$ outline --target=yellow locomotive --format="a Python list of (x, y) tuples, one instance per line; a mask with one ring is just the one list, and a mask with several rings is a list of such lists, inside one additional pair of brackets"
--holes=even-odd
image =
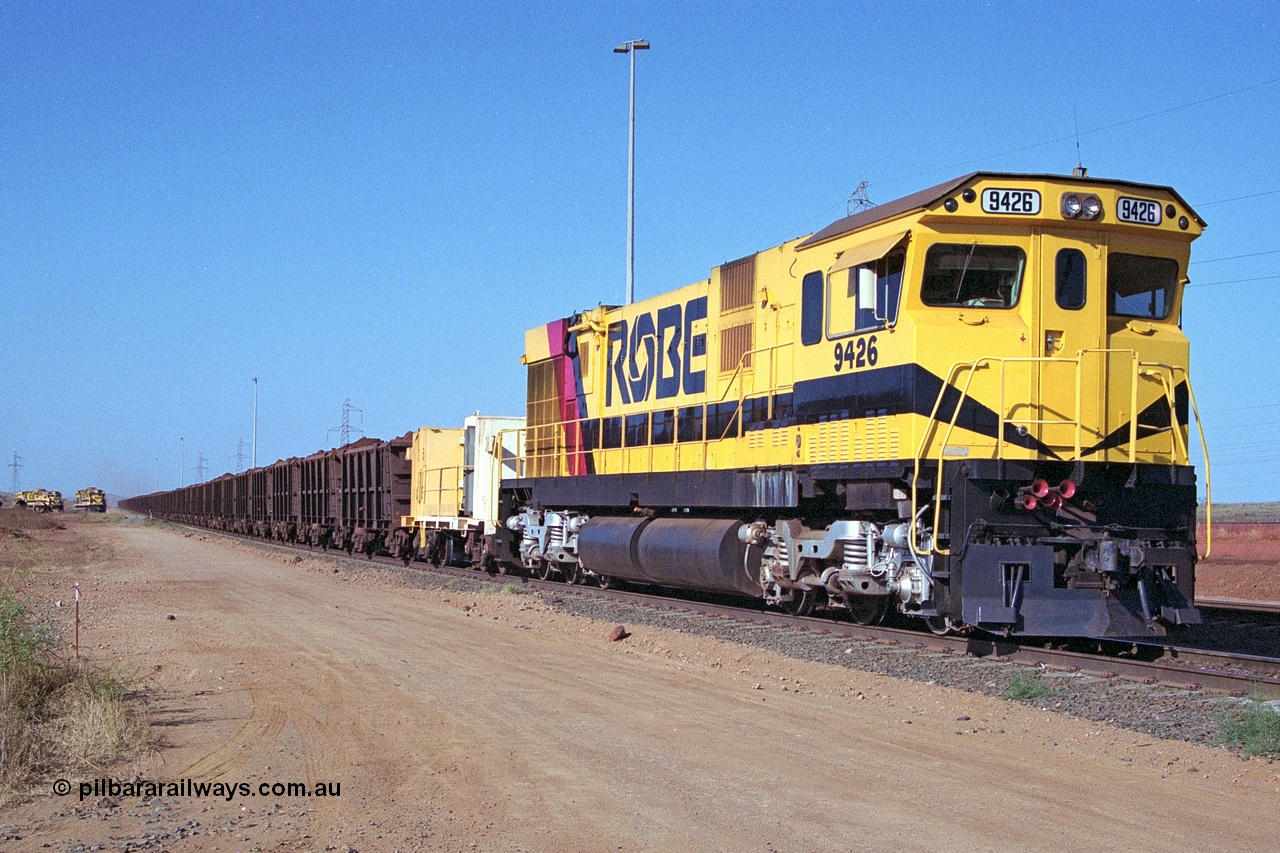
[(494, 546), (499, 557), (537, 571), (754, 595), (792, 612), (839, 607), (861, 622), (877, 622), (891, 609), (924, 619), (939, 633), (970, 625), (1008, 634), (1059, 636), (1139, 636), (1194, 622), (1196, 478), (1189, 459), (1189, 346), (1179, 324), (1190, 249), (1205, 223), (1172, 188), (1082, 176), (974, 173), (839, 220), (821, 231), (713, 268), (708, 279), (625, 307), (596, 307), (527, 332), (528, 424), (519, 434), (515, 476), (503, 481), (503, 530)]
[(57, 512), (65, 512), (65, 506), (62, 495), (59, 491), (42, 489), (19, 491), (14, 497), (16, 507), (26, 507), (40, 513)]
[(75, 509), (87, 512), (105, 513), (107, 509), (106, 491), (96, 487), (87, 487), (76, 491)]

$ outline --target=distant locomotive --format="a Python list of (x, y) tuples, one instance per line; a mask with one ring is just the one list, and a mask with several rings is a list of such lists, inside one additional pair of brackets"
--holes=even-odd
[(17, 492), (14, 496), (14, 503), (16, 507), (26, 507), (40, 513), (57, 512), (65, 512), (65, 505), (62, 494), (55, 490), (38, 489)]
[[(1196, 479), (1188, 454), (1189, 406), (1194, 406), (1180, 317), (1190, 246), (1205, 224), (1172, 188), (1080, 177), (974, 173), (838, 221), (816, 233), (714, 268), (708, 279), (629, 306), (591, 308), (526, 333), (527, 421), (492, 432), (493, 477), (472, 479), (470, 496), (486, 495), (483, 521), (463, 511), (463, 503), (426, 499), (454, 487), (442, 464), (421, 468), (406, 460), (428, 436), (374, 444), (392, 460), (375, 487), (423, 496), (415, 511), (362, 521), (346, 511), (306, 514), (307, 489), (295, 479), (248, 489), (280, 510), (188, 499), (220, 481), (127, 502), (125, 506), (272, 535), (279, 523), (294, 540), (351, 546), (363, 528), (363, 550), (507, 567), (568, 580), (626, 581), (755, 596), (795, 614), (823, 606), (869, 624), (896, 610), (942, 633), (970, 626), (1013, 635), (1118, 637), (1151, 635), (1200, 620), (1194, 606)], [(335, 498), (348, 486), (346, 468), (327, 488)], [(294, 466), (308, 460), (289, 460), (248, 475)], [(310, 459), (354, 452), (346, 447)]]
[(94, 487), (88, 487), (76, 491), (75, 509), (83, 511), (105, 513), (107, 508), (106, 494), (104, 490)]

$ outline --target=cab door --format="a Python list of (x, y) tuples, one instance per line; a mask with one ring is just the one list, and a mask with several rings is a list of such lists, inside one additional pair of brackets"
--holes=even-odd
[(1064, 459), (1073, 457), (1076, 439), (1076, 420), (1079, 416), (1081, 448), (1088, 448), (1103, 438), (1102, 408), (1106, 383), (1096, 380), (1106, 375), (1107, 355), (1102, 352), (1105, 328), (1105, 291), (1102, 272), (1104, 242), (1101, 232), (1079, 231), (1058, 231), (1046, 229), (1039, 234), (1039, 294), (1034, 327), (1033, 354), (1039, 361), (1040, 441)]

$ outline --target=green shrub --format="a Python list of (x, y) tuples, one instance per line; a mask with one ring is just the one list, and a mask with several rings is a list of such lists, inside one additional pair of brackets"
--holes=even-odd
[(1056, 695), (1057, 690), (1048, 684), (1038, 672), (1030, 672), (1018, 667), (1005, 682), (1005, 695), (1010, 699), (1016, 701), (1032, 701)]
[(1247, 754), (1272, 758), (1280, 758), (1280, 713), (1274, 706), (1264, 703), (1259, 697), (1229, 709), (1219, 709), (1216, 715), (1219, 743), (1238, 746)]

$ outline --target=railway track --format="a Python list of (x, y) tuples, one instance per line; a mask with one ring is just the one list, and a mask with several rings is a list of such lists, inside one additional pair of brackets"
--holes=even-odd
[(1208, 599), (1196, 598), (1196, 605), (1203, 611), (1212, 611), (1221, 615), (1240, 614), (1250, 614), (1265, 619), (1269, 618), (1272, 622), (1280, 622), (1280, 602), (1267, 602), (1247, 601), (1231, 599)]
[[(676, 590), (605, 589), (514, 575), (491, 574), (473, 569), (416, 562), (407, 566), (400, 559), (378, 556), (368, 558), (335, 551), (282, 543), (239, 534), (193, 526), (189, 529), (288, 553), (303, 553), (361, 565), (376, 564), (408, 572), (427, 572), (496, 584), (518, 583), (524, 588), (542, 591), (553, 599), (557, 596), (593, 596), (638, 606), (869, 641), (909, 649), (998, 660), (1067, 673), (1084, 673), (1189, 691), (1211, 690), (1238, 696), (1258, 696), (1268, 700), (1280, 699), (1280, 613), (1273, 609), (1219, 607), (1223, 602), (1201, 602), (1210, 616), (1205, 623), (1176, 638), (1122, 642), (1101, 639), (1060, 645), (1002, 638), (981, 631), (966, 635), (939, 636), (923, 630), (892, 625), (865, 626), (822, 616), (800, 617), (763, 609), (752, 599), (732, 600)], [(1254, 643), (1242, 644), (1239, 635), (1249, 624), (1244, 613), (1265, 621)]]

